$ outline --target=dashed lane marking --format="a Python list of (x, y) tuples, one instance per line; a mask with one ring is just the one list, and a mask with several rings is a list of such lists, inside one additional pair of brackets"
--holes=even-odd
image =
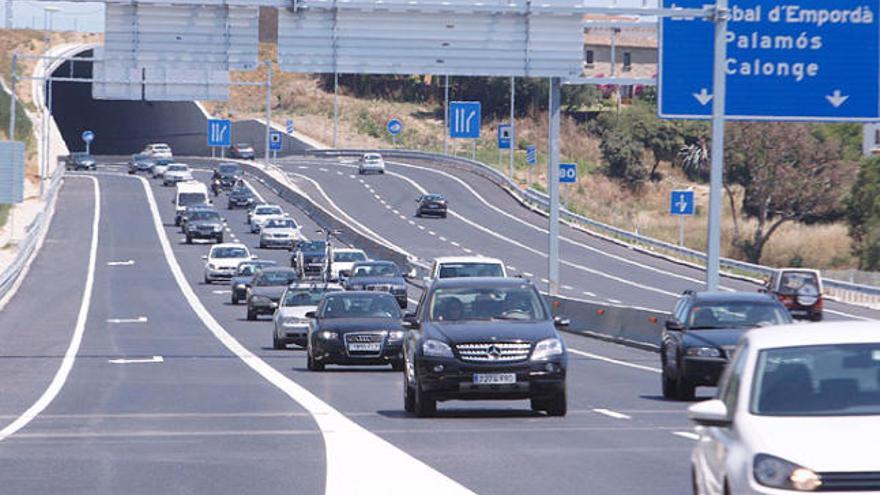
[(631, 416), (621, 413), (612, 410), (599, 408), (594, 408), (596, 409), (592, 409), (593, 412), (607, 416), (616, 419), (631, 419)]
[(691, 440), (698, 441), (701, 437), (697, 434), (692, 432), (676, 431), (675, 432), (671, 432), (673, 435)]
[(615, 359), (571, 348), (567, 348), (569, 353), (584, 357), (631, 368), (654, 373), (662, 373), (661, 369), (620, 360)]

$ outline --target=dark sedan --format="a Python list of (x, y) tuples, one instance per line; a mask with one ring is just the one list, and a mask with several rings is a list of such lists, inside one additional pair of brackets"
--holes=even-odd
[(243, 172), (240, 165), (236, 163), (220, 163), (214, 171), (213, 179), (218, 180), (221, 187), (225, 189), (233, 189), (243, 177)]
[(283, 293), (289, 285), (298, 279), (296, 272), (290, 268), (284, 267), (266, 267), (255, 274), (250, 285), (247, 290), (247, 320), (256, 320), (259, 315), (273, 314)]
[(248, 208), (252, 207), (256, 201), (256, 197), (252, 191), (248, 187), (242, 186), (237, 186), (232, 189), (228, 196), (227, 203), (227, 209)]
[(260, 270), (266, 267), (275, 266), (276, 262), (271, 260), (258, 259), (241, 262), (238, 266), (235, 273), (230, 282), (231, 294), (231, 304), (235, 305), (247, 298), (247, 291), (253, 279), (253, 276)]
[(190, 216), (196, 212), (201, 211), (214, 211), (213, 206), (203, 203), (189, 204), (175, 216), (175, 225), (181, 226), (181, 232), (186, 233), (186, 224)]
[(530, 399), (532, 411), (543, 411), (552, 416), (564, 416), (567, 412), (566, 381), (567, 362), (565, 345), (556, 328), (569, 325), (565, 318), (553, 317), (547, 303), (530, 281), (511, 278), (455, 278), (433, 281), (415, 314), (407, 315), (404, 324), (410, 328), (404, 344), (405, 365), (404, 406), (406, 411), (421, 416), (434, 415), (438, 401), (455, 400), (511, 400)]
[(444, 196), (437, 194), (425, 194), (416, 199), (417, 205), (416, 216), (420, 217), (425, 216), (438, 216), (445, 219), (447, 215), (447, 200)]
[(75, 152), (70, 154), (66, 164), (68, 170), (96, 170), (96, 160), (89, 154), (85, 152)]
[(361, 290), (387, 292), (394, 296), (402, 309), (407, 307), (406, 283), (397, 265), (390, 261), (364, 261), (355, 263), (352, 268), (350, 276), (345, 282), (346, 290)]
[(139, 172), (150, 172), (155, 163), (154, 160), (149, 155), (143, 154), (134, 154), (129, 162), (129, 167), (128, 174), (135, 174)]
[(229, 151), (230, 157), (235, 158), (252, 160), (255, 159), (255, 151), (254, 147), (249, 144), (245, 143), (239, 143), (232, 146)]
[(327, 364), (353, 365), (391, 365), (396, 370), (403, 370), (402, 345), (404, 334), (400, 311), (394, 298), (387, 294), (359, 291), (327, 293), (323, 298), (315, 311), (305, 314), (312, 319), (309, 328), (307, 346), (307, 365), (309, 370), (322, 371)]
[(686, 291), (676, 305), (671, 316), (667, 321), (661, 339), (662, 392), (665, 399), (692, 400), (697, 386), (715, 386), (735, 350), (740, 337), (751, 328), (792, 323), (792, 319), (787, 310), (777, 301), (766, 294), (748, 293), (723, 293)]

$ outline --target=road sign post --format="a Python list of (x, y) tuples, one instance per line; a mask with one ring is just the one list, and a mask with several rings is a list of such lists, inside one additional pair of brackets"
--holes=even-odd
[(549, 207), (548, 276), (549, 283), (548, 291), (551, 296), (558, 296), (559, 280), (559, 195), (560, 168), (559, 163), (560, 157), (559, 140), (561, 101), (561, 79), (553, 76), (549, 81), (548, 111), (549, 115), (548, 148), (548, 183)]
[(397, 119), (391, 119), (386, 123), (386, 128), (388, 132), (392, 137), (392, 141), (393, 147), (397, 147), (396, 140), (397, 136), (401, 133), (403, 129), (403, 125), (401, 121)]
[(537, 147), (534, 145), (529, 145), (526, 150), (526, 161), (528, 166), (527, 187), (531, 187), (532, 183), (532, 169), (537, 163)]
[(679, 217), (679, 246), (684, 246), (684, 235), (685, 217), (695, 215), (695, 199), (693, 190), (674, 190), (670, 192), (670, 214)]

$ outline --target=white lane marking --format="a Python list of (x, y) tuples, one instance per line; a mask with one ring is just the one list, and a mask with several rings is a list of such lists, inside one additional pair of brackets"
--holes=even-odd
[(408, 223), (411, 225), (415, 225), (415, 221), (412, 220), (408, 220)]
[(439, 238), (440, 240), (445, 242), (446, 241), (448, 240), (443, 236), (440, 236)]
[(374, 198), (378, 200), (382, 199), (381, 198), (378, 194), (374, 194)]
[(608, 301), (609, 302), (613, 304), (622, 304), (622, 301), (615, 299), (609, 298)]
[(371, 189), (371, 186), (370, 185), (365, 183), (364, 186), (367, 189)]
[(107, 262), (107, 266), (130, 266), (135, 264), (135, 260), (130, 260), (122, 261), (117, 261)]
[(401, 219), (406, 220), (406, 216), (402, 215), (399, 215), (400, 220)]
[(43, 411), (44, 411), (55, 398), (63, 387), (75, 362), (76, 356), (81, 344), (89, 311), (94, 283), (94, 278), (99, 240), (99, 231), (101, 211), (101, 194), (98, 180), (94, 177), (84, 175), (79, 177), (86, 177), (94, 183), (95, 204), (92, 225), (92, 233), (87, 272), (81, 304), (75, 325), (73, 335), (59, 367), (48, 387), (38, 399), (25, 411), (12, 422), (0, 431), (0, 441), (4, 440), (26, 426)]
[(134, 318), (110, 318), (106, 319), (106, 323), (119, 324), (142, 323), (148, 323), (148, 317), (144, 316), (139, 316)]
[(454, 241), (453, 240), (450, 244), (457, 247), (460, 247), (460, 244), (458, 242)]
[(296, 168), (303, 170), (305, 170), (309, 168), (305, 166), (304, 166), (299, 166)]
[(607, 409), (600, 408), (591, 409), (593, 412), (617, 419), (631, 419), (631, 416), (611, 410)]
[(220, 295), (224, 295), (231, 294), (232, 291), (227, 289), (228, 290), (213, 290), (212, 293), (215, 294)]
[(399, 215), (400, 214), (399, 210), (395, 209), (392, 210), (392, 211), (395, 215)]
[(700, 440), (700, 435), (697, 434), (692, 432), (674, 431), (676, 432), (670, 432), (674, 435), (684, 438), (696, 441)]
[(364, 180), (362, 179), (358, 179), (359, 182), (363, 184), (364, 182)]
[[(380, 204), (387, 205), (387, 203), (384, 199), (380, 199)], [(376, 197), (379, 198), (379, 196)]]
[(385, 208), (387, 209), (391, 209), (393, 207), (389, 204), (385, 204)]
[(437, 234), (433, 231), (429, 230), (428, 233), (429, 235), (434, 236)]
[(231, 232), (231, 228), (229, 227), (225, 227), (225, 231), (227, 232)]
[(163, 356), (154, 356), (151, 358), (127, 359), (122, 358), (120, 359), (112, 359), (108, 360), (108, 363), (115, 364), (130, 364), (153, 363), (160, 363), (164, 362)]
[(549, 279), (545, 278), (541, 278), (540, 280), (541, 282), (546, 284), (549, 283)]
[(463, 248), (463, 251), (469, 254), (471, 254), (473, 251), (471, 249), (467, 248)]
[(250, 189), (261, 203), (266, 203), (266, 201), (262, 195), (246, 180), (243, 180), (244, 184)]
[(592, 292), (588, 291), (583, 291), (582, 294), (589, 297), (596, 297), (596, 294)]
[(342, 171), (336, 171), (336, 174), (341, 176), (344, 175)]
[(420, 225), (417, 226), (419, 230), (426, 230), (424, 226)]
[(507, 269), (513, 271), (518, 271), (518, 270), (515, 266), (511, 265), (509, 265), (508, 264)]
[(662, 373), (661, 369), (620, 360), (615, 359), (587, 352), (581, 351), (576, 349), (568, 348), (568, 352), (577, 355), (609, 363), (641, 370), (656, 373)]
[(874, 321), (874, 319), (860, 316), (838, 311), (825, 308), (824, 311), (835, 315), (848, 317), (854, 319), (865, 321)]
[(561, 285), (561, 288), (565, 290), (569, 290), (570, 291), (575, 289), (572, 286), (568, 285)]
[(533, 273), (527, 272), (522, 272), (525, 277), (533, 277), (534, 275)]
[(355, 179), (356, 177), (355, 175), (351, 174), (348, 176), (352, 179)]
[[(183, 295), (195, 313), (211, 333), (230, 351), (261, 376), (287, 395), (310, 413), (321, 431), (325, 444), (326, 468), (325, 495), (372, 494), (380, 495), (408, 493), (411, 486), (424, 486), (422, 493), (435, 494), (474, 494), (471, 491), (357, 424), (251, 352), (222, 327), (201, 302), (187, 280), (173, 252), (162, 223), (154, 196), (146, 181), (139, 177), (142, 182), (154, 221), (154, 225), (167, 263)], [(399, 488), (390, 488), (386, 480), (374, 475), (387, 469), (390, 465), (398, 472), (394, 486)], [(370, 456), (364, 457), (363, 452), (369, 452)]]

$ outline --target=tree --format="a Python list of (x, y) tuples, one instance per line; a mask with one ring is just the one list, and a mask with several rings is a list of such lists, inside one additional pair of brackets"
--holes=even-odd
[(847, 201), (847, 218), (850, 236), (854, 241), (852, 250), (859, 260), (859, 268), (863, 270), (880, 270), (880, 158), (875, 157), (862, 162), (858, 176), (852, 188), (850, 196)]
[(643, 162), (644, 147), (641, 143), (635, 140), (627, 133), (617, 129), (614, 129), (604, 133), (600, 148), (607, 165), (606, 172), (610, 177), (622, 179), (632, 188), (638, 188), (644, 181), (648, 174)]

